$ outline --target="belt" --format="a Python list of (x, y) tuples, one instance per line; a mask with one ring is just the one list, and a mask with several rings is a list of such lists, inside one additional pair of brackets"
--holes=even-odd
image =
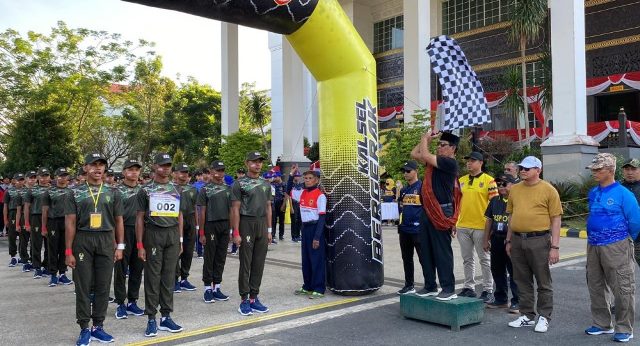
[(313, 225), (317, 224), (317, 220), (313, 221), (303, 222), (303, 225)]
[(441, 207), (446, 207), (454, 205), (451, 203), (445, 203), (447, 204), (440, 204)]
[(490, 235), (493, 237), (495, 237), (506, 238), (507, 234), (506, 232), (502, 233), (498, 233), (494, 232)]
[(521, 238), (524, 239), (543, 236), (550, 234), (549, 233), (548, 229), (547, 231), (529, 232), (513, 232), (514, 235), (516, 235)]

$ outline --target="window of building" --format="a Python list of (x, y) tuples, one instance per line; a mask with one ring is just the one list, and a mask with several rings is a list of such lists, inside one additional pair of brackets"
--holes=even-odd
[(448, 0), (443, 3), (443, 30), (444, 34), (449, 35), (486, 26), (508, 20), (512, 0)]
[(404, 27), (403, 20), (403, 16), (399, 16), (391, 18), (375, 23), (374, 24), (374, 53), (382, 52), (403, 47), (403, 33)]
[(538, 61), (534, 62), (528, 63), (526, 65), (527, 85), (529, 86), (539, 86), (543, 84), (544, 78), (544, 72), (542, 69), (542, 63)]

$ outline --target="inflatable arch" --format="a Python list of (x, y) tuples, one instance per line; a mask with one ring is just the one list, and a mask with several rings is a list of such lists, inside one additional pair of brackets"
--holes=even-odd
[(320, 153), (323, 171), (323, 182), (328, 194), (327, 239), (327, 282), (329, 290), (341, 294), (366, 294), (376, 290), (382, 286), (384, 279), (380, 207), (379, 164), (377, 155), (378, 143), (376, 76), (376, 63), (371, 53), (336, 0), (124, 0), (131, 2), (173, 10), (265, 30), (285, 35), (296, 52), (318, 82)]

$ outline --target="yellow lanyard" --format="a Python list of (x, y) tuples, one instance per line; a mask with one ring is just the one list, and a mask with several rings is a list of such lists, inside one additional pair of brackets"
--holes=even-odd
[(103, 183), (100, 184), (99, 190), (96, 197), (94, 197), (94, 195), (92, 191), (91, 187), (87, 182), (87, 184), (90, 194), (91, 197), (94, 202), (94, 212), (98, 213), (97, 212), (97, 207), (99, 200), (101, 192), (103, 185)]

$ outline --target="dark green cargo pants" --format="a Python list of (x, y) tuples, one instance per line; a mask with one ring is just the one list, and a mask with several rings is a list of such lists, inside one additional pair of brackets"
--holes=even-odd
[[(47, 267), (47, 263), (48, 251), (46, 243), (46, 238), (43, 237), (41, 232), (42, 214), (30, 214), (31, 238), (31, 248), (32, 264), (35, 269), (41, 269), (41, 267)], [(44, 258), (42, 255), (42, 250), (44, 246)]]
[(241, 215), (240, 220), (240, 235), (242, 239), (241, 245), (239, 251), (240, 262), (238, 283), (240, 296), (243, 300), (247, 298), (247, 294), (251, 298), (255, 298), (259, 293), (268, 246), (268, 242), (267, 227), (265, 223), (265, 217), (250, 217)]
[[(137, 301), (139, 297), (139, 293), (142, 279), (143, 263), (138, 257), (138, 251), (136, 247), (135, 226), (125, 225), (124, 229), (125, 235), (125, 250), (123, 250), (123, 259), (114, 263), (114, 288), (115, 302), (118, 304), (124, 304), (126, 298), (131, 302)], [(129, 276), (127, 281), (126, 274), (127, 269), (129, 269)], [(125, 284), (128, 280), (128, 286)]]
[[(106, 316), (113, 268), (114, 250), (114, 232), (102, 232), (78, 231), (73, 241), (73, 253), (76, 260), (76, 267), (73, 271), (73, 277), (76, 295), (76, 314), (77, 322), (81, 328), (88, 328), (88, 324), (91, 319), (94, 326), (101, 326)], [(90, 294), (93, 290), (95, 302), (91, 303)]]
[(176, 265), (176, 281), (180, 278), (185, 281), (188, 277), (192, 263), (195, 244), (197, 234), (196, 233), (194, 221), (194, 214), (191, 214), (184, 217), (183, 228), (183, 253), (180, 255)]
[(178, 260), (180, 251), (180, 244), (179, 233), (177, 227), (161, 228), (146, 224), (143, 241), (146, 254), (146, 260), (144, 264), (145, 313), (145, 314), (154, 319), (160, 305), (160, 312), (163, 317), (169, 316), (173, 309), (173, 292), (175, 276), (176, 264)]
[(206, 286), (220, 284), (222, 280), (222, 277), (226, 261), (228, 244), (229, 242), (229, 220), (223, 220), (221, 221), (206, 222), (205, 229), (205, 234), (206, 242), (204, 248), (203, 281)]

